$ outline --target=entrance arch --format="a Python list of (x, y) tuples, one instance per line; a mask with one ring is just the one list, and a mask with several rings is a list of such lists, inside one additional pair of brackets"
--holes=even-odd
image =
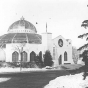
[(30, 62), (34, 62), (36, 58), (36, 54), (33, 50), (30, 54)]
[(16, 51), (12, 53), (12, 62), (18, 62), (19, 58), (19, 53)]
[(62, 55), (60, 55), (58, 61), (60, 66), (62, 63)]
[(27, 54), (24, 50), (21, 54), (21, 58), (22, 62), (27, 62)]

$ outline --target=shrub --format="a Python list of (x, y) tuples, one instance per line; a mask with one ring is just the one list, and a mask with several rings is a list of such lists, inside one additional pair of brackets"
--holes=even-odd
[(35, 59), (36, 65), (40, 68), (44, 67), (43, 66), (42, 56), (42, 52), (40, 52), (39, 55), (36, 56), (36, 61)]
[(53, 63), (51, 54), (49, 50), (48, 49), (45, 53), (44, 58), (44, 65), (47, 66), (52, 66)]

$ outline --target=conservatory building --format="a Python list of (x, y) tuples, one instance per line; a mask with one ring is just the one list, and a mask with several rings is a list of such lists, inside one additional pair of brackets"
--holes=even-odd
[(52, 33), (44, 32), (46, 33), (38, 34), (36, 28), (33, 24), (26, 20), (22, 17), (21, 19), (13, 23), (9, 28), (7, 32), (8, 33), (1, 36), (0, 37), (0, 47), (1, 45), (0, 53), (2, 53), (2, 55), (0, 57), (1, 61), (3, 59), (7, 62), (19, 62), (20, 60), (20, 54), (21, 52), (22, 61), (25, 62), (30, 62), (35, 61), (37, 55), (41, 54), (42, 58), (42, 60), (44, 60), (43, 55), (45, 54), (46, 50), (49, 50), (52, 56), (53, 61), (55, 66), (57, 66), (61, 64), (65, 64), (68, 63), (72, 64), (73, 63), (72, 56), (72, 45), (71, 40), (67, 39), (64, 38), (60, 35), (53, 39), (52, 38)]

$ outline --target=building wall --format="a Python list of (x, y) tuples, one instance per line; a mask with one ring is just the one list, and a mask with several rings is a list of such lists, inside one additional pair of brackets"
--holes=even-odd
[[(65, 40), (62, 36), (59, 36), (52, 40), (53, 42), (53, 46), (55, 49), (55, 58), (53, 55), (55, 64), (57, 67), (59, 64), (59, 56), (62, 55), (62, 64), (67, 63), (71, 63), (72, 64), (73, 63), (72, 56), (72, 46), (70, 41)], [(63, 46), (61, 48), (58, 44), (59, 39), (62, 39), (63, 41)], [(67, 52), (67, 61), (64, 61), (64, 53)]]
[(0, 61), (5, 61), (6, 60), (6, 56), (5, 49), (2, 49), (1, 47), (0, 52)]
[[(36, 54), (37, 56), (41, 50), (43, 55), (44, 53), (45, 55), (45, 51), (48, 50), (50, 51), (53, 58), (54, 64), (54, 66), (58, 66), (60, 64), (59, 61), (60, 63), (59, 58), (61, 54), (62, 56), (62, 63), (61, 64), (69, 63), (73, 64), (72, 53), (72, 45), (70, 40), (68, 40), (68, 41), (61, 36), (55, 37), (57, 38), (52, 39), (52, 34), (50, 33), (43, 33), (42, 36), (42, 44), (32, 44), (26, 43), (23, 47), (23, 52), (24, 50), (27, 54), (27, 61), (30, 62), (30, 54), (33, 50)], [(22, 45), (15, 43), (11, 43), (13, 44), (6, 44), (6, 50), (5, 48), (6, 56), (6, 62), (12, 62), (12, 54), (15, 50), (16, 51), (19, 53), (19, 51), (15, 48), (19, 47), (23, 46)], [(61, 48), (58, 44), (58, 40), (61, 39), (63, 40), (63, 45)], [(67, 52), (67, 61), (64, 61), (64, 53)], [(54, 47), (55, 51), (53, 53), (53, 49)], [(54, 55), (55, 53), (55, 57)]]
[(27, 51), (28, 53), (28, 61), (30, 61), (30, 54), (33, 50), (36, 54), (37, 56), (41, 50), (42, 52), (42, 45), (40, 44), (26, 44), (25, 48), (24, 46), (24, 51)]
[[(26, 44), (23, 48), (23, 52), (24, 50), (27, 54), (27, 60), (29, 63), (30, 59), (30, 54), (33, 50), (36, 54), (37, 56), (41, 50), (42, 52), (41, 45), (42, 44)], [(6, 53), (6, 62), (12, 62), (12, 54), (15, 50), (16, 51), (19, 53), (18, 49), (16, 48), (22, 46), (19, 44), (13, 43), (15, 44), (7, 44), (6, 47), (6, 51), (5, 49)]]
[[(68, 40), (64, 39), (61, 35), (53, 39), (52, 38), (52, 34), (50, 33), (43, 33), (42, 36), (42, 43), (43, 49), (43, 53), (47, 50), (49, 50), (50, 51), (53, 58), (54, 64), (56, 66), (60, 65), (59, 64), (59, 56), (62, 55), (62, 63), (61, 64), (69, 63), (73, 64), (74, 63), (72, 57), (72, 47), (71, 40)], [(58, 40), (61, 39), (63, 40), (63, 45), (61, 48), (58, 44)], [(67, 61), (64, 61), (64, 53), (67, 52)], [(54, 53), (53, 51), (54, 49)], [(55, 53), (55, 57), (54, 55)]]
[(52, 55), (52, 33), (42, 33), (42, 50), (43, 54), (47, 51), (45, 50), (49, 50), (51, 53)]

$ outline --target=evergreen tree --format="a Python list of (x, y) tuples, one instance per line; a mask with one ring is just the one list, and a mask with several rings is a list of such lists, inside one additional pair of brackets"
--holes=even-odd
[[(84, 20), (81, 25), (82, 28), (83, 26), (86, 30), (88, 27), (88, 20)], [(78, 38), (86, 38), (86, 42), (88, 39), (88, 33), (84, 33), (84, 34), (78, 36)], [(88, 47), (88, 43), (86, 44), (85, 45), (81, 47), (81, 50)], [(87, 6), (88, 8), (88, 5)]]
[[(88, 27), (88, 20), (84, 20), (81, 25), (82, 28), (83, 26), (86, 30)], [(78, 38), (86, 38), (86, 42), (88, 39), (88, 33), (84, 33), (84, 34), (78, 36)], [(86, 44), (85, 47), (87, 47)], [(83, 46), (82, 49), (84, 48)], [(88, 5), (87, 6), (88, 8)]]
[(84, 76), (83, 80), (85, 80), (87, 75), (88, 69), (88, 50), (86, 50), (79, 56), (84, 58), (82, 60), (85, 64), (83, 69), (84, 71), (83, 78)]
[(85, 64), (85, 66), (88, 66), (88, 50), (84, 50), (84, 52), (79, 56), (84, 58), (82, 60)]
[[(82, 28), (83, 26), (86, 30), (88, 27), (88, 20), (84, 20), (81, 25)], [(78, 38), (86, 38), (87, 41), (88, 39), (88, 33), (84, 33), (84, 34), (78, 36)]]
[[(82, 62), (83, 60), (85, 64), (84, 68), (85, 66), (84, 71), (84, 76), (83, 74), (84, 78), (83, 77), (84, 81), (87, 75), (88, 63), (88, 50), (86, 50), (79, 56), (83, 57)], [(81, 25), (82, 28), (83, 26), (86, 30), (88, 27), (88, 20), (84, 20)], [(86, 38), (86, 42), (88, 39), (88, 33), (84, 33), (84, 34), (78, 36), (78, 38)], [(86, 44), (83, 46), (82, 46), (80, 50), (84, 49), (88, 47), (88, 43)], [(87, 4), (87, 6), (88, 6), (88, 5)]]
[(48, 49), (45, 53), (44, 58), (44, 65), (47, 66), (52, 66), (53, 63), (51, 54), (49, 50)]

